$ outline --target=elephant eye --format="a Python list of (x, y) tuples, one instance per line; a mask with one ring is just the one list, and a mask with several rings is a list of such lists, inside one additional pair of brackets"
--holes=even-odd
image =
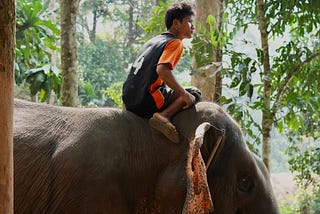
[(238, 181), (238, 189), (243, 192), (252, 192), (255, 186), (254, 182), (252, 177), (246, 176), (242, 177), (240, 177)]

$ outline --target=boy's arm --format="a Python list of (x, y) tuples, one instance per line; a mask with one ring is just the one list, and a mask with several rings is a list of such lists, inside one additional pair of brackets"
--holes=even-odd
[(164, 64), (159, 64), (157, 67), (157, 72), (160, 78), (173, 90), (182, 97), (186, 104), (183, 108), (184, 109), (189, 108), (195, 101), (195, 97), (191, 94), (186, 91), (179, 83), (174, 76), (168, 65)]

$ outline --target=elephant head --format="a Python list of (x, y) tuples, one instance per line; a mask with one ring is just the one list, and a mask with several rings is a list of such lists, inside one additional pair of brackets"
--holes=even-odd
[[(207, 180), (203, 184), (207, 184), (211, 194), (214, 210), (203, 207), (203, 210), (211, 210), (212, 213), (225, 214), (251, 214), (255, 213), (264, 214), (279, 214), (279, 209), (274, 196), (270, 180), (269, 173), (260, 158), (259, 158), (247, 148), (240, 128), (234, 120), (225, 112), (219, 107), (212, 103), (199, 103), (196, 107), (178, 115), (175, 121), (178, 125), (178, 127), (182, 127), (182, 124), (187, 124), (186, 118), (195, 122), (194, 125), (198, 127), (193, 139), (188, 130), (189, 128), (184, 125), (184, 129), (188, 131), (179, 130), (187, 141), (191, 138), (196, 142), (201, 153), (202, 165), (205, 166)], [(205, 200), (209, 203), (211, 201)], [(187, 118), (184, 114), (188, 115)]]

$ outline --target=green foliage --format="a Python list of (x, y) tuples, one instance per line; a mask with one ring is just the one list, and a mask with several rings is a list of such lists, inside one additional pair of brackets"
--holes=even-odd
[(296, 204), (294, 207), (293, 204), (280, 203), (279, 207), (280, 211), (281, 214), (300, 214), (299, 210)]
[(60, 97), (61, 78), (61, 74), (60, 74), (58, 69), (49, 65), (47, 65), (40, 68), (34, 69), (30, 69), (26, 74), (26, 82), (29, 83), (29, 87), (31, 95), (34, 96), (39, 92), (39, 97), (41, 102), (44, 102), (49, 100), (51, 91), (54, 91), (57, 96)]
[(311, 202), (311, 206), (312, 210), (316, 211), (314, 212), (316, 213), (320, 213), (320, 186), (319, 184), (317, 188), (316, 188), (317, 190), (313, 193)]
[[(77, 17), (77, 23), (81, 25), (87, 32), (90, 40), (92, 42), (94, 42), (96, 38), (97, 24), (98, 20), (102, 19), (100, 18), (106, 19), (106, 17), (112, 17), (112, 13), (109, 8), (113, 6), (113, 1), (99, 0), (87, 0), (80, 4), (79, 13)], [(79, 33), (78, 37), (83, 37), (84, 35)], [(89, 23), (94, 23), (92, 24), (92, 28)], [(92, 16), (92, 20), (88, 21), (89, 20)]]
[(294, 194), (294, 199), (290, 204), (286, 203), (280, 202), (279, 206), (281, 214), (292, 214), (309, 213), (318, 214), (320, 211), (320, 190), (318, 187), (318, 189), (310, 194), (310, 190), (303, 189), (299, 191), (300, 192), (295, 195)]
[(148, 22), (143, 22), (141, 21), (137, 23), (138, 25), (142, 27), (147, 34), (146, 38), (143, 39), (143, 41), (146, 41), (152, 37), (166, 31), (165, 20), (164, 20), (167, 7), (172, 4), (172, 1), (160, 1), (158, 5), (153, 9), (153, 16), (148, 19)]
[[(258, 152), (258, 147), (261, 143), (262, 130), (257, 118), (253, 117), (253, 113), (258, 111), (265, 110), (262, 102), (263, 96), (260, 94), (256, 97), (256, 91), (254, 94), (254, 88), (260, 92), (262, 85), (254, 81), (254, 77), (259, 68), (260, 64), (259, 59), (251, 57), (244, 53), (239, 52), (228, 49), (223, 52), (230, 57), (230, 68), (224, 69), (222, 73), (224, 78), (229, 80), (225, 82), (225, 85), (228, 89), (233, 91), (232, 95), (238, 93), (238, 96), (231, 96), (231, 97), (227, 94), (221, 96), (220, 103), (226, 107), (229, 113), (231, 113), (233, 116), (242, 127), (247, 138), (247, 143), (252, 151)], [(260, 49), (256, 49), (257, 53), (260, 53)]]
[[(311, 4), (317, 4), (313, 1), (305, 1), (299, 0), (293, 2), (283, 0), (279, 1), (266, 1), (265, 10), (266, 14), (267, 28), (269, 35), (274, 39), (285, 36), (288, 39), (277, 47), (276, 52), (270, 54), (271, 72), (271, 76), (263, 76), (263, 54), (261, 49), (254, 46), (252, 42), (246, 37), (244, 41), (247, 46), (251, 46), (256, 52), (247, 53), (236, 51), (232, 46), (228, 45), (225, 54), (230, 61), (228, 68), (223, 70), (223, 77), (228, 80), (226, 84), (229, 88), (238, 90), (240, 97), (224, 97), (221, 102), (227, 105), (230, 112), (234, 114), (241, 123), (249, 136), (258, 141), (262, 130), (258, 128), (257, 137), (250, 136), (250, 131), (255, 123), (245, 114), (250, 114), (254, 111), (262, 111), (269, 112), (278, 131), (283, 132), (291, 136), (289, 140), (302, 135), (315, 139), (319, 138), (319, 128), (320, 96), (319, 88), (320, 74), (319, 59), (320, 55), (319, 24), (320, 17), (319, 8), (315, 9)], [(252, 0), (243, 0), (239, 1), (227, 0), (227, 9), (232, 16), (228, 21), (234, 22), (232, 32), (236, 32), (241, 28), (245, 33), (250, 25), (257, 24), (257, 14), (256, 1)], [(271, 86), (271, 108), (267, 109), (264, 105), (263, 87), (262, 82), (269, 79)], [(241, 105), (248, 107), (253, 110), (243, 111)], [(293, 159), (289, 164), (293, 164), (299, 159)], [(239, 115), (239, 107), (243, 113)], [(293, 170), (299, 170), (300, 165)], [(261, 79), (257, 81), (258, 74)], [(301, 160), (307, 156), (301, 156)], [(296, 140), (295, 144), (300, 144)]]
[(290, 42), (284, 46), (280, 47), (277, 51), (282, 54), (274, 58), (274, 68), (276, 71), (272, 79), (276, 82), (278, 86), (285, 86), (286, 90), (281, 100), (276, 95), (276, 99), (282, 107), (281, 111), (278, 112), (278, 119), (276, 125), (280, 131), (287, 127), (295, 134), (300, 135), (312, 136), (312, 137), (316, 138), (320, 137), (320, 132), (318, 128), (319, 124), (319, 116), (318, 112), (320, 111), (320, 91), (318, 86), (320, 82), (319, 60), (316, 59), (320, 57), (320, 46), (315, 46), (311, 49), (307, 46), (301, 45), (297, 45), (303, 42)]
[(49, 1), (46, 1), (42, 4), (41, 0), (22, 0), (17, 2), (16, 15), (17, 19), (16, 32), (16, 55), (15, 80), (17, 85), (23, 84), (26, 79), (29, 84), (32, 96), (40, 92), (40, 100), (43, 101), (47, 100), (52, 89), (59, 95), (59, 90), (61, 82), (61, 77), (56, 67), (52, 63), (51, 58), (52, 52), (59, 49), (56, 44), (59, 38), (60, 31), (52, 22), (48, 20), (53, 11), (48, 11), (48, 7)]
[[(148, 18), (152, 9), (154, 2), (147, 0), (131, 0), (130, 2), (126, 1), (97, 0), (86, 0), (81, 4), (80, 9), (80, 13), (78, 17), (78, 22), (87, 32), (91, 41), (94, 42), (96, 36), (96, 29), (101, 22), (105, 23), (112, 32), (113, 33), (109, 36), (116, 39), (118, 43), (122, 43), (124, 46), (129, 47), (135, 43), (136, 43), (142, 38), (144, 38), (144, 34), (143, 30), (138, 23), (145, 23)], [(93, 26), (88, 23), (97, 23), (97, 25), (93, 24)], [(88, 20), (91, 18), (90, 22)]]
[[(147, 0), (139, 1), (134, 0), (129, 2), (123, 1), (97, 1), (87, 0), (81, 5), (79, 23), (86, 31), (91, 41), (87, 41), (86, 34), (79, 32), (78, 40), (80, 44), (78, 47), (78, 55), (80, 79), (79, 92), (80, 100), (82, 105), (86, 105), (90, 103), (94, 103), (94, 105), (109, 105), (109, 97), (105, 100), (103, 91), (115, 82), (124, 81), (130, 66), (133, 61), (139, 46), (139, 41), (145, 34), (136, 22), (145, 22), (146, 17), (150, 14), (151, 8), (153, 3)], [(110, 23), (110, 30), (113, 35), (102, 35), (96, 34), (95, 27), (98, 29), (98, 25), (103, 23)], [(90, 23), (88, 14), (91, 14), (93, 26), (88, 25)], [(97, 26), (93, 25), (97, 22)]]
[(102, 90), (108, 87), (113, 83), (123, 80), (126, 74), (126, 70), (128, 66), (127, 60), (121, 51), (122, 49), (119, 43), (115, 41), (104, 41), (100, 39), (96, 39), (94, 43), (83, 41), (78, 50), (78, 58), (80, 75), (80, 79), (83, 83), (78, 86), (80, 87), (79, 94), (80, 100), (82, 105), (86, 105), (94, 99), (101, 100), (103, 99), (103, 95)]
[(320, 192), (319, 188), (320, 186), (318, 186), (318, 187), (313, 190), (315, 191), (311, 191), (306, 189), (302, 189), (298, 195), (298, 202), (300, 213), (312, 213), (316, 214), (320, 213)]
[(193, 36), (192, 45), (191, 56), (193, 56), (196, 62), (198, 68), (201, 67), (210, 65), (212, 62), (217, 50), (219, 50), (226, 46), (230, 39), (234, 36), (236, 32), (235, 30), (229, 33), (228, 32), (228, 13), (225, 13), (220, 29), (218, 27), (214, 16), (210, 15), (207, 18), (205, 26), (200, 24), (202, 23), (197, 23), (197, 34)]
[(111, 105), (115, 107), (122, 108), (123, 104), (121, 94), (122, 96), (122, 90), (123, 82), (118, 82), (114, 83), (104, 90), (103, 91), (104, 95), (110, 99), (111, 99), (112, 102), (109, 101), (109, 106)]
[(78, 82), (78, 87), (79, 87), (78, 91), (79, 95), (79, 100), (80, 100), (82, 105), (87, 105), (91, 102), (93, 102), (93, 100), (97, 99), (97, 97), (94, 91), (94, 88), (90, 82), (82, 82), (84, 81), (80, 79)]
[[(225, 71), (224, 73), (225, 77), (231, 77), (231, 81), (228, 85), (229, 88), (238, 88), (239, 93), (239, 97), (240, 96), (248, 95), (246, 96), (251, 99), (253, 94), (253, 90), (254, 86), (252, 82), (252, 77), (257, 70), (257, 65), (259, 65), (259, 62), (255, 59), (252, 58), (245, 54), (230, 50), (229, 52), (228, 50), (224, 52), (230, 56), (231, 68), (226, 70)], [(255, 87), (259, 87), (259, 85), (255, 85)]]
[[(79, 12), (84, 14), (90, 11), (92, 11), (95, 13), (96, 13), (97, 18), (102, 17), (106, 17), (111, 16), (110, 9), (109, 9), (112, 4), (115, 1), (107, 0), (85, 0), (81, 5), (80, 9), (81, 11)], [(83, 15), (82, 17), (78, 17), (81, 18), (85, 18)]]
[(291, 1), (281, 0), (274, 2), (266, 2), (266, 15), (269, 23), (269, 30), (272, 35), (283, 36), (285, 31), (288, 26), (290, 26), (290, 31), (296, 33), (299, 37), (303, 37), (307, 34), (312, 32), (317, 27), (320, 22), (319, 11), (320, 13), (320, 5), (319, 1), (315, 0), (303, 1), (305, 0), (299, 0)]
[[(297, 141), (300, 142), (301, 140), (300, 138), (291, 139), (291, 142), (286, 152), (291, 158), (289, 161), (291, 171), (296, 173), (295, 178), (300, 185), (306, 190), (310, 185), (315, 186), (320, 184), (320, 146), (316, 147), (315, 145), (302, 144), (298, 144)], [(320, 142), (320, 141), (316, 139), (315, 144)]]
[(319, 213), (320, 211), (320, 172), (320, 143), (319, 139), (314, 140), (314, 142), (310, 139), (302, 139), (303, 137), (296, 137), (291, 137), (289, 146), (286, 150), (286, 154), (290, 157), (289, 161), (289, 168), (291, 172), (295, 173), (295, 182), (299, 185), (300, 189), (300, 193), (298, 196), (298, 207), (301, 209), (306, 209), (311, 211), (311, 213)]

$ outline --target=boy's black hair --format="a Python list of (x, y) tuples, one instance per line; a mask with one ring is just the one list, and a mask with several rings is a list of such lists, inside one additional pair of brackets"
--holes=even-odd
[(186, 17), (195, 15), (194, 9), (192, 4), (184, 2), (180, 2), (182, 3), (175, 3), (168, 7), (168, 8), (165, 15), (165, 24), (167, 29), (168, 29), (172, 26), (174, 18), (175, 19), (179, 19), (177, 20), (181, 21)]

